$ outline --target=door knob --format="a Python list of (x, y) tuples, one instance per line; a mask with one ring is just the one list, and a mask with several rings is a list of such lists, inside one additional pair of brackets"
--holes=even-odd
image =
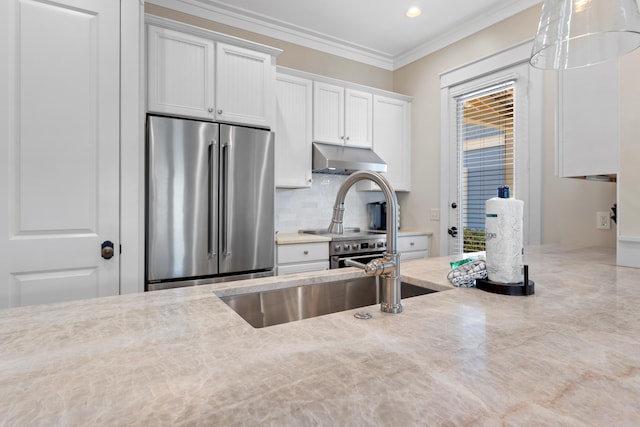
[(452, 236), (453, 237), (457, 237), (458, 234), (457, 227), (456, 228), (455, 226), (448, 229), (448, 234)]
[(104, 259), (108, 259), (107, 260), (112, 258), (114, 254), (114, 246), (113, 242), (107, 240), (101, 243), (101, 255)]

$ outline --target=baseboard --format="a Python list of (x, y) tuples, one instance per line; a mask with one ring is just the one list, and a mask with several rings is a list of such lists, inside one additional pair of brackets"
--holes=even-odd
[(624, 236), (619, 236), (617, 246), (617, 264), (621, 266), (640, 268), (640, 237)]

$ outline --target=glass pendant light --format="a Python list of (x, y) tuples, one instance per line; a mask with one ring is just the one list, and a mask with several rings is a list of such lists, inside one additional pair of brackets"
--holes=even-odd
[(562, 69), (582, 67), (606, 61), (627, 53), (640, 46), (640, 14), (636, 0), (544, 0), (541, 17), (530, 60), (532, 66), (542, 69)]

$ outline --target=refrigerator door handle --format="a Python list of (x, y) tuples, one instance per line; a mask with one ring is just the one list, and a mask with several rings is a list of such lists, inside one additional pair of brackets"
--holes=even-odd
[(222, 160), (221, 164), (222, 174), (222, 193), (221, 200), (223, 204), (222, 217), (222, 255), (227, 257), (232, 255), (229, 239), (230, 219), (228, 214), (229, 200), (229, 196), (233, 189), (229, 177), (232, 176), (230, 157), (230, 152), (232, 148), (232, 141), (222, 143)]
[(209, 159), (208, 157), (209, 164), (208, 203), (209, 214), (208, 215), (208, 227), (209, 231), (208, 236), (208, 254), (209, 258), (217, 257), (217, 225), (218, 221), (217, 210), (217, 198), (215, 192), (217, 185), (217, 177), (216, 170), (217, 158), (216, 157), (217, 141), (212, 139), (209, 144)]

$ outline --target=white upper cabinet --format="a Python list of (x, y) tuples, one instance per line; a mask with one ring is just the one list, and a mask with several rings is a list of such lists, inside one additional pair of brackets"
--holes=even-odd
[(349, 89), (345, 89), (345, 143), (353, 146), (368, 147), (372, 147), (373, 141), (373, 95), (370, 93)]
[[(373, 149), (387, 164), (387, 170), (386, 177), (396, 191), (411, 191), (411, 103), (402, 99), (398, 99), (374, 94), (373, 101), (373, 115), (374, 119), (373, 132)], [(357, 188), (362, 191), (379, 191), (379, 187), (375, 183), (368, 181), (361, 181)]]
[(214, 102), (214, 41), (169, 29), (152, 26), (148, 26), (148, 37), (148, 111), (199, 118), (211, 119), (215, 117)]
[(147, 91), (147, 111), (153, 112), (268, 128), (273, 126), (275, 106), (274, 88), (275, 84), (275, 56), (282, 51), (276, 49), (206, 30), (154, 17), (147, 17), (148, 24), (147, 61), (148, 82)]
[(612, 61), (581, 68), (558, 71), (559, 85), (559, 95), (557, 147), (557, 175), (561, 177), (585, 177), (599, 175), (616, 175), (618, 171), (619, 155), (619, 129), (618, 116), (619, 94), (618, 61)]
[(216, 50), (216, 118), (222, 121), (266, 127), (270, 127), (273, 120), (274, 104), (275, 64), (273, 64), (271, 55), (223, 43), (217, 43)]
[(313, 84), (311, 80), (285, 74), (278, 73), (276, 79), (276, 87), (275, 154), (275, 181), (276, 187), (289, 188), (302, 188), (311, 186), (312, 112), (312, 88)]
[(313, 109), (313, 141), (337, 144), (344, 144), (344, 88), (342, 87), (320, 82), (314, 82)]
[(373, 119), (373, 94), (351, 89), (323, 82), (314, 82), (313, 121), (313, 140), (317, 142), (364, 147), (372, 147)]

